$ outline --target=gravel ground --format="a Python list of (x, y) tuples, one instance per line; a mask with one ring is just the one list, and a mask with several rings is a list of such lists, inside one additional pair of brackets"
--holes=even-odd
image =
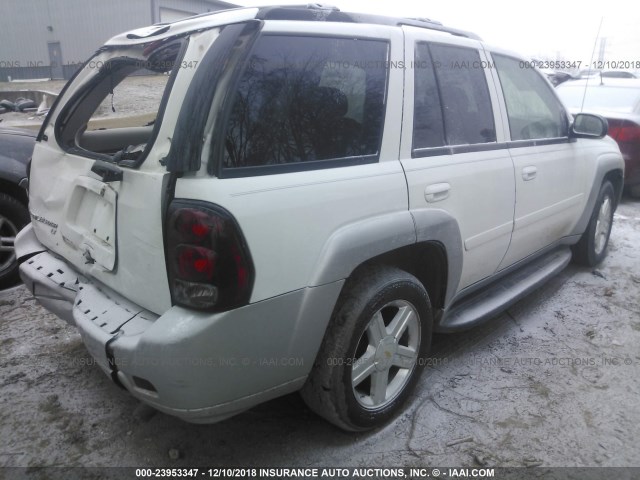
[(405, 411), (385, 427), (366, 434), (346, 434), (313, 415), (296, 395), (285, 396), (215, 425), (192, 425), (145, 407), (109, 381), (89, 357), (76, 330), (38, 306), (22, 286), (0, 293), (0, 466), (118, 466), (187, 468), (194, 465), (255, 467), (274, 466), (327, 466), (372, 467), (441, 465), (460, 467), (495, 466), (640, 466), (640, 249), (640, 201), (626, 199), (617, 211), (608, 256), (596, 271), (572, 266), (534, 293), (491, 322), (465, 333), (435, 336), (432, 364), (425, 372)]

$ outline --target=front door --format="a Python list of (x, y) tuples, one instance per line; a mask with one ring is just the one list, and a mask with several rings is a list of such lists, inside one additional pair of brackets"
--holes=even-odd
[(510, 132), (509, 150), (515, 166), (516, 203), (512, 241), (500, 268), (505, 268), (553, 244), (570, 233), (581, 213), (585, 202), (584, 168), (579, 168), (581, 159), (577, 143), (568, 141), (568, 119), (564, 108), (556, 96), (551, 86), (537, 71), (523, 67), (523, 63), (518, 59), (500, 54), (492, 54), (496, 81), (501, 86)]

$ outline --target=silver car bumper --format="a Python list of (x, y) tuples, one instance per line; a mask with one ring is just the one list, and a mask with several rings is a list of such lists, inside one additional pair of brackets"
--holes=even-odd
[(213, 314), (174, 307), (159, 316), (139, 307), (117, 293), (80, 274), (67, 263), (44, 249), (28, 226), (16, 239), (19, 258), (27, 258), (20, 266), (21, 278), (43, 306), (71, 324), (77, 327), (88, 350), (105, 373), (139, 399), (159, 410), (194, 423), (209, 423), (221, 420), (263, 402), (297, 390), (302, 387), (313, 364), (336, 300), (343, 285), (342, 281), (313, 288), (306, 288), (227, 312)]

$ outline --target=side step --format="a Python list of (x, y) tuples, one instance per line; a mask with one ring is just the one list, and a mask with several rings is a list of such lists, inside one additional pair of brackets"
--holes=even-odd
[(568, 246), (548, 253), (490, 284), (486, 287), (455, 303), (445, 311), (435, 330), (439, 332), (452, 332), (468, 329), (496, 316), (513, 304), (530, 293), (566, 267), (571, 259), (571, 252)]

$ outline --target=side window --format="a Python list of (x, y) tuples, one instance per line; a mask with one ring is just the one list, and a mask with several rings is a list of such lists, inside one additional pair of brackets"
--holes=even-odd
[(384, 41), (304, 36), (266, 35), (259, 39), (248, 61), (236, 92), (225, 138), (224, 168), (256, 167), (340, 159), (350, 159), (354, 161), (376, 161), (380, 146), (384, 116), (388, 63), (388, 43)]
[(420, 43), (416, 45), (414, 71), (414, 116), (413, 139), (413, 149), (445, 146), (445, 139), (443, 113), (438, 86), (429, 49), (427, 43)]
[(476, 50), (469, 48), (436, 44), (418, 43), (416, 48), (414, 133), (414, 149), (447, 145), (452, 146), (496, 142), (496, 135), (492, 107), (486, 78), (479, 54)]
[(550, 85), (534, 70), (521, 67), (521, 62), (516, 59), (500, 55), (493, 54), (494, 63), (498, 73), (505, 100), (511, 135), (511, 140), (522, 140), (564, 137), (568, 135), (568, 121), (564, 109), (553, 93)]

